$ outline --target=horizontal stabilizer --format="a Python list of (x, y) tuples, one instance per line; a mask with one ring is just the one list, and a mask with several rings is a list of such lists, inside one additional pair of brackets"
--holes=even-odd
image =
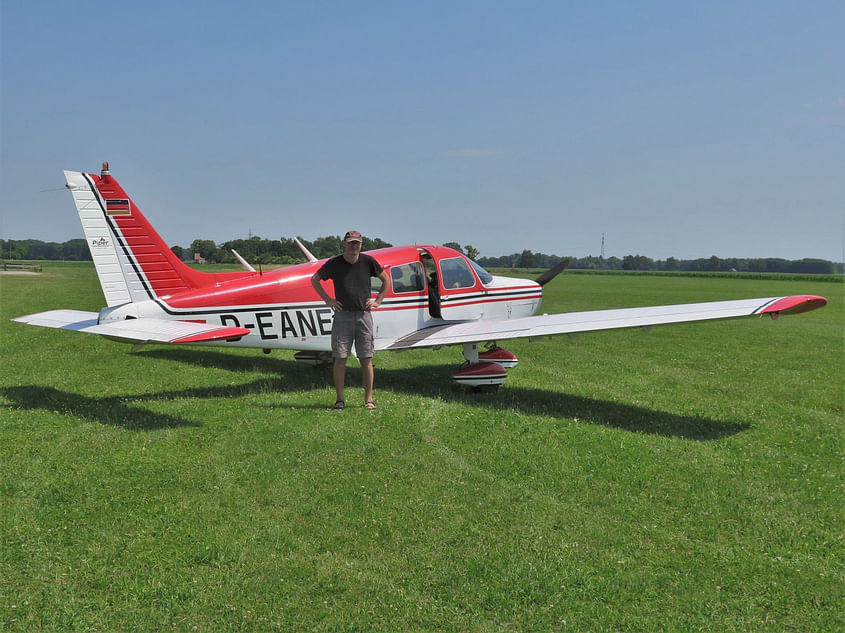
[(98, 313), (73, 310), (54, 310), (11, 319), (18, 322), (45, 327), (64, 329), (96, 334), (123, 341), (137, 343), (151, 342), (170, 343), (197, 343), (235, 339), (249, 334), (250, 330), (244, 328), (183, 321), (148, 318), (131, 319), (98, 323)]
[(778, 314), (795, 314), (823, 307), (826, 303), (826, 298), (807, 295), (752, 299), (620, 309), (603, 310), (532, 316), (514, 319), (480, 320), (440, 325), (420, 330), (398, 340), (382, 349), (397, 349), (420, 348), (521, 338), (532, 338), (560, 334), (657, 325), (767, 314), (775, 318)]
[(97, 324), (98, 320), (98, 313), (84, 311), (64, 309), (59, 309), (50, 311), (27, 315), (11, 319), (12, 321), (49, 328), (55, 328), (80, 331)]

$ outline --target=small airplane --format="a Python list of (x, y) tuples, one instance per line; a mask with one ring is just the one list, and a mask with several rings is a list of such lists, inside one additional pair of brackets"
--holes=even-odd
[[(90, 333), (139, 346), (149, 343), (212, 345), (294, 350), (296, 361), (313, 365), (331, 362), (332, 310), (317, 296), (310, 279), (322, 263), (299, 243), (307, 262), (276, 270), (257, 271), (235, 252), (245, 271), (204, 273), (183, 263), (166, 244), (110, 172), (106, 162), (99, 175), (65, 170), (66, 185), (73, 197), (107, 305), (98, 312), (61, 309), (11, 319), (26, 324)], [(418, 245), (383, 248), (369, 252), (389, 274), (390, 285), (382, 305), (373, 311), (376, 351), (461, 345), (466, 362), (452, 375), (455, 381), (479, 391), (493, 391), (505, 381), (508, 369), (518, 364), (515, 355), (497, 345), (499, 341), (521, 338), (537, 339), (550, 335), (757, 315), (798, 314), (826, 306), (825, 297), (805, 295), (537, 315), (542, 299), (542, 286), (565, 268), (566, 261), (534, 281), (491, 274), (463, 254), (445, 246)], [(331, 295), (329, 282), (324, 288)]]

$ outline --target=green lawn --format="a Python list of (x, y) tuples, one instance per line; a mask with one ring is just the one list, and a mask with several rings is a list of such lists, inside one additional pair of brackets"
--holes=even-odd
[[(376, 412), (352, 407), (341, 413), (325, 409), (335, 399), (329, 371), (297, 366), (290, 353), (150, 346), (139, 351), (98, 337), (9, 323), (12, 316), (58, 307), (97, 310), (103, 301), (92, 265), (47, 263), (41, 275), (0, 276), (0, 509), (0, 631), (835, 631), (843, 628), (843, 384), (845, 284), (812, 281), (565, 274), (546, 286), (545, 312), (806, 293), (826, 295), (831, 303), (820, 311), (773, 321), (769, 317), (588, 334), (507, 345), (521, 360), (497, 395), (473, 395), (452, 384), (451, 375), (461, 360), (460, 348), (376, 355)], [(357, 364), (349, 370), (348, 404), (363, 400)]]

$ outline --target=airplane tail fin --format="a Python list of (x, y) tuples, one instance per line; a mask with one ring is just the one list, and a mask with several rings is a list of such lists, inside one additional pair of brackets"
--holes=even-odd
[(174, 294), (207, 285), (209, 274), (194, 270), (179, 260), (110, 173), (107, 162), (100, 175), (65, 171), (66, 185), (72, 194), (108, 307)]

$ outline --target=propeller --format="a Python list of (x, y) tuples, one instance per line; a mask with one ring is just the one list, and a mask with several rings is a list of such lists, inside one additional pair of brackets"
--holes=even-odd
[(553, 267), (543, 273), (537, 278), (536, 277), (535, 282), (542, 286), (550, 281), (560, 273), (564, 271), (568, 266), (571, 261), (567, 258), (562, 260)]

